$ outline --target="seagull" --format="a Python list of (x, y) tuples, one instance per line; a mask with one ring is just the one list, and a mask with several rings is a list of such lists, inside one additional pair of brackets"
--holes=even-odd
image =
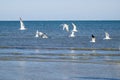
[(39, 32), (39, 36), (41, 37), (44, 33), (43, 32)]
[(71, 31), (78, 32), (76, 28), (77, 28), (75, 24), (73, 23), (72, 22), (73, 28), (73, 30)]
[(92, 33), (92, 39), (93, 40), (89, 41), (95, 43), (96, 41), (96, 39), (94, 35)]
[(20, 18), (20, 30), (26, 30), (25, 26), (22, 20), (22, 18)]
[(46, 38), (48, 38), (48, 36), (42, 32), (39, 32), (37, 29), (35, 37)]
[(105, 31), (105, 36), (104, 40), (107, 40), (112, 39), (108, 36), (110, 35), (106, 32)]
[(42, 38), (48, 38), (48, 36), (44, 34), (43, 34)]
[(39, 32), (39, 36), (42, 38), (48, 38), (48, 37), (45, 33), (41, 32)]
[(74, 33), (75, 33), (73, 30), (69, 37), (75, 37)]
[(39, 31), (37, 29), (35, 37), (39, 37)]
[(69, 31), (69, 25), (65, 24), (63, 24), (63, 30), (67, 29), (66, 30), (68, 33)]

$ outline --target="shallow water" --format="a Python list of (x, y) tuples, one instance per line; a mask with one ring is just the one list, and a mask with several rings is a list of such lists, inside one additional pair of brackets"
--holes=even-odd
[(86, 63), (81, 63), (65, 62), (36, 62), (20, 61), (0, 61), (0, 80), (120, 80), (120, 64), (102, 64)]

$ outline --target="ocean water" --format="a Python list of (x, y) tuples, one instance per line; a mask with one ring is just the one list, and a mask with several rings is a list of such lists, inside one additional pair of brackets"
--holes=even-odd
[[(2, 70), (0, 73), (1, 80), (3, 79), (7, 80), (37, 80), (37, 79), (42, 77), (42, 79), (40, 80), (99, 80), (119, 80), (120, 78), (120, 71), (117, 69), (120, 69), (120, 57), (120, 21), (23, 21), (27, 29), (23, 31), (19, 30), (20, 26), (20, 22), (18, 21), (0, 21), (0, 70)], [(38, 30), (47, 34), (49, 38), (45, 39), (39, 38), (35, 38), (35, 35), (37, 30)], [(72, 23), (73, 23), (77, 26), (78, 32), (75, 33), (76, 37), (72, 38), (68, 37), (71, 33), (72, 29)], [(65, 23), (69, 25), (70, 32), (66, 32), (61, 25), (61, 24), (65, 24)], [(110, 34), (111, 40), (102, 40), (105, 36), (105, 32), (107, 32)], [(92, 43), (90, 42), (91, 38), (91, 34), (94, 34), (96, 38), (96, 42)], [(95, 71), (93, 74), (89, 75), (85, 70), (89, 70), (90, 67), (92, 69), (91, 70)], [(6, 74), (8, 73), (12, 75), (7, 75), (9, 79), (6, 79), (4, 75), (2, 74)], [(38, 75), (39, 73), (41, 77), (37, 76), (35, 77), (29, 76), (33, 74)], [(53, 75), (49, 75), (48, 74), (52, 73), (51, 69), (55, 69)], [(31, 69), (33, 69), (33, 70), (32, 74), (28, 75), (28, 74)], [(44, 73), (44, 71), (40, 74), (39, 70), (43, 70), (47, 69)], [(111, 70), (110, 67), (118, 67)], [(16, 72), (18, 75), (15, 78), (14, 76)], [(35, 71), (36, 66), (38, 68), (38, 71)], [(64, 75), (63, 76), (64, 71), (62, 71), (62, 69), (66, 71)], [(17, 72), (23, 70), (23, 72), (19, 73)], [(87, 71), (91, 74), (92, 71)], [(106, 69), (110, 69), (106, 71), (103, 70)], [(11, 71), (14, 70), (15, 72), (8, 72)], [(28, 68), (28, 70), (26, 69), (22, 70), (24, 69), (23, 68)], [(48, 75), (48, 76), (49, 77), (45, 77), (45, 75)], [(75, 69), (72, 67), (76, 67)], [(79, 67), (81, 68), (79, 71)], [(13, 69), (11, 68), (15, 68), (15, 70)], [(101, 70), (101, 73), (97, 73), (100, 72)], [(22, 68), (21, 65), (20, 64), (22, 64)], [(55, 66), (50, 66), (53, 65)], [(34, 67), (29, 67), (32, 66)], [(41, 65), (42, 67), (40, 68)], [(97, 68), (99, 69), (94, 69)]]

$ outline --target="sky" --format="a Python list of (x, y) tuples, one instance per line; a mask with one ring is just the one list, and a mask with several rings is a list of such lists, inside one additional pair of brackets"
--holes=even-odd
[(0, 20), (19, 20), (19, 17), (22, 17), (22, 19), (27, 20), (120, 20), (120, 0), (0, 0)]

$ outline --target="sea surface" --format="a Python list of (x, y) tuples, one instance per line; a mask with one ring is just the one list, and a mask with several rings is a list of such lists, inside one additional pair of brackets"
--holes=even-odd
[[(20, 22), (18, 21), (0, 21), (0, 80), (120, 80), (120, 21), (23, 21), (25, 26), (27, 29), (22, 31), (21, 29), (20, 31)], [(37, 30), (42, 32), (45, 33), (48, 37), (47, 39), (39, 38), (41, 37), (37, 38), (35, 36)], [(78, 32), (75, 32), (75, 37), (73, 38), (69, 37), (73, 28), (72, 23), (74, 23), (77, 27)], [(62, 24), (68, 24), (69, 26), (70, 31), (66, 32), (63, 28)], [(104, 40), (105, 35), (105, 31), (109, 33), (111, 38), (110, 40)], [(96, 38), (96, 42), (95, 43), (91, 43), (91, 35), (94, 34)]]

